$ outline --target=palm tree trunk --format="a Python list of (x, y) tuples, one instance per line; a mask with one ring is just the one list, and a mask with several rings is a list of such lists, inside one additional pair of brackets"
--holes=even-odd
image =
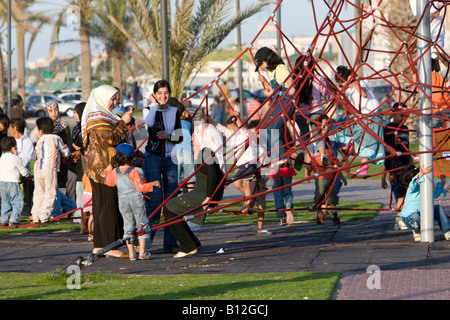
[(83, 29), (85, 28), (80, 28), (79, 32), (81, 53), (80, 57), (81, 71), (82, 76), (81, 81), (82, 93), (82, 97), (83, 101), (87, 101), (89, 97), (92, 87), (91, 62), (90, 39), (88, 33)]
[(25, 92), (26, 94), (25, 87), (25, 48), (25, 31), (23, 23), (23, 16), (21, 17), (17, 17), (16, 24), (16, 35), (17, 57), (17, 74), (18, 90), (18, 94), (25, 100)]
[(118, 52), (113, 51), (111, 52), (111, 56), (113, 68), (113, 76), (112, 85), (116, 87), (121, 88), (122, 86), (122, 60)]

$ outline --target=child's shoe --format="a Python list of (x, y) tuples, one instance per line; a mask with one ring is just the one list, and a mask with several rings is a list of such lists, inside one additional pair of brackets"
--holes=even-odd
[(337, 212), (334, 212), (333, 215), (333, 221), (334, 225), (339, 225), (341, 222), (337, 214)]
[(421, 234), (419, 233), (415, 233), (413, 230), (413, 237), (415, 242), (420, 242), (421, 240)]
[(350, 172), (350, 177), (353, 178), (357, 177), (362, 179), (366, 179), (368, 176), (368, 171), (369, 167), (367, 164), (363, 164), (358, 170), (354, 172)]
[(408, 229), (404, 222), (403, 221), (401, 217), (396, 217), (394, 226), (394, 230), (406, 230)]
[(447, 231), (444, 235), (444, 236), (446, 240), (450, 240), (450, 231)]
[(139, 260), (149, 260), (151, 256), (151, 253), (147, 251), (148, 252), (140, 252), (139, 255)]

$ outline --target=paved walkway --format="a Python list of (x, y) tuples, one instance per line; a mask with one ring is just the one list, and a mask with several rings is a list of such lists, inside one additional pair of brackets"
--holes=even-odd
[[(256, 224), (234, 225), (204, 225), (196, 232), (203, 245), (197, 255), (182, 259), (173, 259), (171, 254), (163, 253), (161, 249), (162, 232), (158, 231), (153, 248), (151, 260), (132, 262), (126, 259), (101, 258), (90, 267), (83, 268), (83, 272), (113, 272), (144, 275), (157, 274), (167, 275), (188, 273), (201, 274), (308, 271), (313, 272), (342, 272), (342, 278), (332, 299), (341, 300), (371, 299), (375, 300), (450, 299), (450, 285), (448, 280), (450, 275), (450, 241), (445, 241), (437, 225), (435, 231), (436, 241), (431, 243), (414, 243), (410, 231), (393, 231), (394, 213), (384, 212), (371, 221), (347, 221), (336, 227), (328, 220), (321, 226), (312, 223), (297, 223), (289, 227), (282, 227), (277, 224), (265, 224), (267, 228), (275, 233), (271, 236), (256, 235)], [(86, 236), (75, 232), (65, 233), (14, 235), (0, 236), (0, 272), (51, 272), (58, 268), (62, 268), (79, 256), (86, 257), (92, 249), (92, 245), (86, 241)], [(342, 190), (340, 196), (342, 200), (377, 200), (389, 204), (389, 193), (379, 187), (380, 181), (351, 180)], [(300, 200), (312, 198), (314, 183), (305, 183), (295, 187), (295, 198)], [(450, 198), (437, 200), (450, 213)], [(235, 195), (227, 192), (227, 198)]]

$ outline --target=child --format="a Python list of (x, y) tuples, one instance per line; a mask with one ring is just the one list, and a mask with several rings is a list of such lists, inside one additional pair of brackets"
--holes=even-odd
[[(0, 140), (8, 135), (8, 131), (10, 123), (10, 119), (8, 116), (8, 115), (1, 113), (0, 116)], [(1, 149), (0, 151), (1, 153)]]
[(92, 235), (94, 228), (93, 216), (92, 211), (92, 187), (89, 179), (86, 173), (84, 173), (82, 179), (83, 187), (83, 192), (81, 201), (81, 205), (83, 208), (83, 213), (85, 214), (89, 214), (88, 222), (87, 223), (87, 227), (88, 231), (90, 234), (88, 237), (88, 241), (93, 241), (93, 235)]
[(293, 195), (291, 186), (283, 187), (287, 185), (292, 183), (292, 177), (296, 175), (296, 173), (292, 166), (290, 158), (283, 167), (282, 165), (279, 167), (278, 163), (274, 164), (270, 170), (269, 177), (273, 179), (272, 189), (282, 188), (278, 190), (273, 191), (276, 213), (277, 217), (280, 218), (280, 226), (293, 224), (294, 219), (291, 211), (292, 207)]
[(69, 160), (71, 155), (69, 149), (58, 135), (52, 134), (53, 130), (53, 122), (51, 118), (47, 117), (43, 117), (36, 120), (37, 131), (40, 138), (36, 144), (36, 153), (37, 159), (34, 166), (34, 173), (35, 187), (33, 197), (33, 206), (31, 212), (34, 223), (47, 223), (49, 218), (53, 210), (58, 188), (57, 177), (57, 172), (59, 171), (61, 160), (61, 154), (65, 162)]
[(381, 125), (383, 119), (378, 114), (382, 109), (379, 102), (364, 80), (356, 80), (355, 73), (349, 68), (341, 65), (337, 67), (335, 77), (336, 81), (340, 87), (346, 87), (345, 94), (352, 105), (363, 115), (370, 114), (370, 122), (366, 115), (361, 120), (373, 133), (369, 133), (357, 122), (350, 128), (342, 130), (342, 134), (337, 137), (340, 142), (347, 143), (353, 138), (356, 150), (361, 158), (361, 167), (354, 172), (349, 173), (349, 178), (358, 178), (367, 179), (369, 166), (367, 162), (370, 160), (381, 159), (385, 156), (383, 145), (374, 137), (377, 136), (383, 139), (383, 129)]
[[(116, 186), (118, 191), (119, 208), (123, 218), (124, 224), (124, 234), (133, 234), (134, 230), (141, 224), (145, 225), (146, 229), (144, 234), (138, 236), (139, 244), (139, 259), (150, 259), (150, 254), (146, 249), (146, 240), (150, 235), (150, 231), (147, 226), (149, 222), (146, 215), (144, 198), (142, 193), (152, 192), (154, 187), (161, 187), (158, 180), (149, 183), (145, 183), (143, 178), (144, 174), (141, 168), (134, 167), (134, 158), (135, 152), (133, 146), (129, 144), (121, 143), (116, 148), (116, 154), (114, 158), (114, 170), (112, 165), (108, 165), (108, 173), (106, 179), (106, 185), (111, 187)], [(132, 241), (127, 241), (127, 245), (129, 252), (129, 259), (133, 261), (136, 260), (136, 255)]]
[[(8, 131), (10, 135), (16, 139), (17, 151), (17, 155), (21, 160), (23, 165), (31, 172), (30, 164), (31, 160), (34, 156), (34, 146), (32, 140), (25, 134), (26, 128), (26, 121), (16, 118), (11, 118), (10, 125)], [(34, 181), (31, 179), (23, 179), (22, 184), (24, 196), (24, 206), (29, 214), (32, 206), (32, 202), (34, 186)]]
[[(226, 127), (216, 122), (209, 117), (207, 118), (208, 122), (214, 125), (226, 138), (227, 142), (233, 150), (234, 157), (237, 159), (236, 164), (236, 170), (232, 179), (235, 187), (238, 190), (247, 197), (251, 195), (250, 182), (255, 177), (257, 156), (256, 139), (251, 139), (254, 141), (250, 141), (250, 132), (246, 128), (242, 126), (236, 115), (232, 115), (227, 121), (227, 125)], [(245, 201), (243, 206), (241, 208), (241, 212), (249, 214), (251, 213), (252, 199)]]
[(196, 181), (195, 175), (193, 175), (195, 170), (194, 163), (194, 153), (192, 139), (193, 129), (192, 124), (189, 120), (190, 116), (189, 112), (184, 108), (186, 107), (175, 98), (171, 97), (169, 100), (169, 104), (177, 108), (180, 119), (181, 127), (181, 131), (183, 138), (182, 142), (176, 145), (176, 161), (174, 158), (174, 163), (176, 163), (178, 167), (178, 182), (180, 182), (184, 179), (192, 176), (187, 183), (186, 186), (188, 190), (186, 191), (192, 190)]
[[(248, 127), (251, 128), (252, 135), (256, 136), (258, 140), (257, 148), (258, 156), (258, 171), (256, 179), (252, 180), (250, 184), (251, 191), (255, 194), (263, 193), (268, 190), (267, 186), (267, 182), (269, 179), (267, 172), (264, 167), (268, 164), (269, 160), (265, 155), (267, 152), (265, 145), (259, 135), (259, 130), (256, 130), (261, 120), (252, 120), (248, 123)], [(272, 235), (272, 232), (264, 228), (264, 218), (266, 207), (266, 194), (262, 194), (255, 198), (254, 197), (253, 205), (258, 207), (257, 216), (257, 234), (264, 235)]]
[[(396, 170), (389, 173), (394, 196), (396, 200), (396, 205), (397, 215), (394, 227), (395, 230), (401, 229), (405, 230), (407, 228), (399, 216), (403, 203), (407, 188), (400, 187), (398, 182), (400, 178), (400, 174), (401, 170), (397, 169), (412, 163), (413, 160), (411, 155), (401, 155), (385, 159), (384, 163), (382, 179), (381, 182), (382, 188), (386, 189), (388, 185), (386, 181), (387, 170)], [(404, 104), (394, 103), (391, 109), (392, 115), (391, 114), (392, 120), (384, 129), (384, 140), (386, 144), (398, 152), (405, 153), (409, 152), (409, 132), (408, 128), (404, 123), (407, 117), (403, 111), (407, 108)], [(385, 151), (386, 155), (392, 154), (391, 153), (390, 149), (385, 147)]]
[(29, 177), (30, 173), (17, 155), (17, 144), (15, 138), (7, 136), (1, 139), (0, 144), (2, 152), (2, 156), (0, 158), (0, 182), (1, 204), (1, 226), (7, 226), (9, 220), (12, 227), (16, 228), (20, 225), (19, 221), (19, 217), (22, 211), (24, 204), (22, 193), (19, 183), (20, 176)]
[(332, 143), (327, 135), (328, 131), (327, 121), (329, 119), (327, 115), (323, 115), (321, 133), (325, 137), (325, 146), (324, 153), (328, 161), (333, 167), (329, 168), (322, 162), (324, 158), (322, 154), (316, 154), (311, 164), (305, 164), (305, 168), (307, 169), (307, 176), (312, 168), (316, 173), (320, 174), (315, 181), (315, 188), (314, 203), (316, 207), (321, 202), (323, 202), (322, 206), (318, 208), (316, 222), (318, 225), (322, 225), (324, 220), (324, 214), (332, 212), (333, 218), (333, 222), (336, 226), (340, 224), (340, 220), (337, 213), (336, 208), (339, 202), (338, 194), (342, 184), (346, 185), (348, 183), (341, 172), (337, 173), (327, 173), (325, 172), (334, 170), (339, 164), (337, 157), (337, 150), (332, 149)]
[[(420, 183), (425, 182), (423, 176), (431, 172), (432, 166), (426, 167), (423, 165), (420, 170), (411, 164), (403, 170), (403, 173), (399, 184), (407, 189), (407, 190), (402, 211), (400, 212), (400, 216), (407, 227), (412, 230), (414, 240), (417, 242), (421, 241), (420, 226)], [(450, 240), (449, 222), (447, 217), (440, 205), (434, 205), (434, 219), (438, 221), (439, 226), (444, 234), (446, 240)], [(441, 185), (434, 191), (434, 198), (437, 198), (443, 190), (445, 183), (445, 176), (441, 176)]]

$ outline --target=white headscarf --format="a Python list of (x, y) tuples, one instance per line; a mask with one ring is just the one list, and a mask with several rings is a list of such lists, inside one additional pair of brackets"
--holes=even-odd
[(83, 112), (81, 119), (81, 123), (83, 140), (86, 138), (87, 132), (87, 126), (89, 121), (94, 120), (103, 120), (114, 123), (119, 121), (120, 117), (112, 113), (108, 108), (108, 104), (111, 99), (118, 91), (117, 89), (109, 85), (102, 85), (92, 90)]
[[(208, 148), (212, 150), (215, 154), (215, 155), (218, 160), (221, 171), (225, 174), (226, 172), (226, 167), (224, 158), (223, 153), (223, 137), (221, 133), (216, 129), (216, 127), (210, 124), (206, 123), (207, 124), (201, 124), (198, 128), (194, 134), (194, 139), (195, 143), (199, 146), (199, 151), (203, 150), (204, 148)], [(203, 159), (203, 162), (207, 160), (208, 159)]]

